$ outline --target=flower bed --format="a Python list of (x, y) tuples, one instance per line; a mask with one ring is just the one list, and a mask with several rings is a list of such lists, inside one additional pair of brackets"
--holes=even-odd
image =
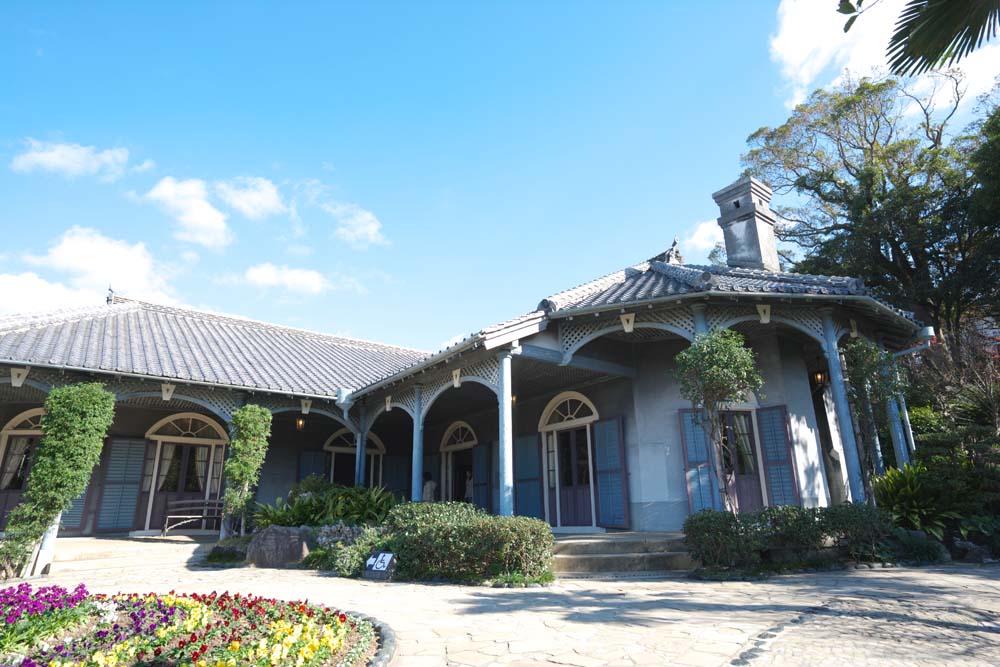
[[(376, 647), (374, 628), (370, 623), (329, 608), (302, 601), (288, 602), (230, 593), (201, 595), (149, 594), (88, 595), (83, 585), (70, 592), (55, 586), (32, 590), (28, 583), (13, 588), (0, 590), (0, 607), (5, 623), (0, 639), (0, 665), (26, 667), (128, 667), (134, 665), (183, 665), (187, 667), (233, 667), (240, 665), (315, 667), (339, 666), (354, 667), (367, 664)], [(65, 616), (70, 609), (75, 613), (72, 618)]]

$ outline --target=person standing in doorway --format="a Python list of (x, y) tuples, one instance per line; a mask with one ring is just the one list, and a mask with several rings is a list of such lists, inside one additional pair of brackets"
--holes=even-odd
[(423, 502), (433, 502), (435, 499), (437, 483), (432, 478), (431, 472), (424, 472), (423, 479), (424, 479), (422, 496)]
[(473, 503), (474, 497), (474, 478), (471, 470), (466, 470), (465, 475), (465, 489), (463, 498), (465, 502)]

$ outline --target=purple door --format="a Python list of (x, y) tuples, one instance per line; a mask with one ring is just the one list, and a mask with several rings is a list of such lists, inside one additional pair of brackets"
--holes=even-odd
[(753, 436), (751, 412), (722, 412), (724, 430), (723, 469), (731, 494), (734, 498), (739, 512), (743, 513), (760, 511), (764, 506), (756, 443)]
[(588, 439), (587, 435), (588, 426), (556, 432), (557, 444), (558, 473), (561, 526), (592, 526), (591, 501), (591, 464), (588, 452)]

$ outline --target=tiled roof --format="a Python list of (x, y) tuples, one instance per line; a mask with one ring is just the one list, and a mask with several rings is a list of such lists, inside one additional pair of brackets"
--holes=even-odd
[(426, 356), (424, 352), (381, 344), (328, 335), (237, 318), (116, 298), (112, 305), (62, 311), (41, 315), (18, 315), (0, 318), (0, 361), (82, 369), (156, 377), (302, 395), (335, 396), (339, 388), (359, 388), (406, 367)]
[(775, 295), (860, 296), (868, 297), (906, 317), (911, 316), (880, 301), (868, 290), (860, 279), (834, 276), (824, 276), (728, 267), (686, 265), (663, 259), (662, 255), (551, 296), (539, 303), (539, 309), (551, 314), (619, 306), (683, 295), (714, 292)]

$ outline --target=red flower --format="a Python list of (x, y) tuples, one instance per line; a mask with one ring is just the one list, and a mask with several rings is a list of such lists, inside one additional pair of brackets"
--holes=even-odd
[(204, 653), (208, 651), (208, 646), (204, 644), (202, 644), (199, 650), (200, 650), (201, 653)]
[(180, 640), (178, 644), (178, 647), (182, 649), (186, 645), (186, 641), (184, 640)]
[(197, 640), (197, 634), (193, 633), (192, 633), (190, 637), (190, 641), (193, 642)]
[(347, 618), (345, 614), (344, 613), (340, 613), (339, 617), (339, 621), (342, 623), (346, 622)]
[(156, 647), (154, 650), (154, 656), (159, 656), (162, 652), (162, 648), (160, 647)]

